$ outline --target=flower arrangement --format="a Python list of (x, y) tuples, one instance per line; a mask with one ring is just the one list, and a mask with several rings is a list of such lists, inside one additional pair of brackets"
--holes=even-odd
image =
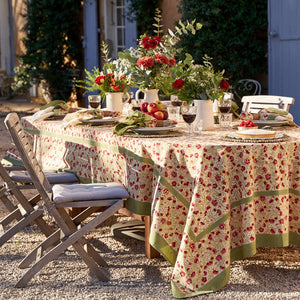
[(170, 90), (169, 85), (174, 83), (177, 89), (183, 86), (181, 81), (175, 81), (181, 78), (175, 78), (172, 71), (174, 67), (181, 64), (181, 61), (177, 61), (178, 54), (183, 50), (175, 47), (177, 43), (181, 40), (181, 36), (185, 34), (195, 34), (196, 30), (200, 29), (202, 25), (194, 21), (185, 25), (181, 22), (179, 22), (181, 28), (177, 27), (175, 32), (168, 30), (169, 34), (162, 35), (162, 30), (160, 10), (157, 8), (155, 19), (156, 23), (155, 25), (154, 36), (142, 35), (138, 41), (138, 44), (136, 48), (130, 48), (118, 53), (119, 58), (116, 63), (121, 71), (131, 78), (133, 85), (141, 89), (160, 89), (166, 94), (170, 94)]
[(92, 71), (85, 70), (86, 75), (86, 79), (77, 81), (77, 87), (86, 89), (86, 92), (91, 91), (99, 91), (102, 97), (104, 97), (105, 93), (112, 92), (112, 93), (117, 92), (122, 92), (124, 93), (128, 91), (130, 87), (130, 78), (124, 74), (120, 73), (114, 61), (110, 61), (108, 57), (108, 46), (103, 41), (102, 46), (102, 51), (104, 58), (104, 65), (102, 71), (98, 68), (94, 67)]
[(189, 104), (195, 99), (204, 100), (210, 99), (213, 100), (217, 99), (221, 99), (228, 90), (231, 87), (224, 76), (224, 71), (216, 71), (213, 66), (211, 62), (212, 58), (211, 58), (206, 55), (204, 56), (202, 64), (194, 64), (193, 58), (190, 55), (186, 54), (186, 58), (184, 62), (180, 65), (172, 70), (177, 78), (180, 77), (173, 84), (170, 88), (170, 82), (168, 88), (173, 90), (173, 94), (176, 94), (180, 100), (185, 101)]

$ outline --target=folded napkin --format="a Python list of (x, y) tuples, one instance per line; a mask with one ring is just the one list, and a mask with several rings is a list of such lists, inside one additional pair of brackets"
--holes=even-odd
[[(115, 134), (119, 135), (123, 135), (129, 130), (139, 127), (145, 127), (150, 124), (152, 118), (151, 116), (146, 114), (139, 111), (134, 111), (131, 115), (127, 116), (123, 122), (121, 122), (114, 127), (113, 132)], [(133, 131), (132, 134), (134, 134)]]
[(289, 112), (279, 109), (271, 107), (269, 108), (267, 108), (260, 110), (259, 115), (259, 119), (265, 121), (271, 121), (273, 120), (282, 122), (286, 121), (290, 126), (295, 125), (295, 123), (293, 121), (293, 116)]
[(94, 109), (82, 109), (78, 111), (75, 111), (77, 112), (67, 114), (62, 121), (61, 128), (65, 128), (69, 126), (74, 126), (82, 122), (82, 121), (96, 118), (101, 119), (103, 118), (103, 114), (100, 110)]
[(51, 106), (45, 109), (41, 110), (40, 110), (32, 115), (32, 119), (33, 123), (35, 121), (39, 121), (47, 119), (49, 117), (54, 115), (54, 106)]

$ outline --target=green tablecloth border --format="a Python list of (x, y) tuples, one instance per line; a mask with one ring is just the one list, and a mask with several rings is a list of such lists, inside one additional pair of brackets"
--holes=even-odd
[(203, 294), (211, 293), (219, 290), (223, 287), (225, 286), (229, 279), (230, 273), (230, 266), (227, 268), (211, 280), (201, 288), (194, 292), (187, 293), (183, 293), (174, 282), (172, 279), (171, 282), (172, 293), (175, 298), (184, 298), (191, 297)]

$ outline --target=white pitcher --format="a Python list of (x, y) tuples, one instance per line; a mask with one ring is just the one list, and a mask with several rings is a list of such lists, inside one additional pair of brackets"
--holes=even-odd
[[(135, 98), (137, 100), (142, 100), (142, 102), (146, 102), (150, 103), (156, 101), (154, 100), (159, 100), (158, 93), (159, 90), (157, 89), (148, 89), (142, 90), (140, 89), (136, 91)], [(144, 98), (139, 98), (139, 94), (142, 92), (144, 94)]]

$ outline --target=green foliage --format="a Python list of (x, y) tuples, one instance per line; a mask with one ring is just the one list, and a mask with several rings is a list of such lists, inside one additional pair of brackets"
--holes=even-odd
[(130, 21), (134, 21), (133, 20), (137, 21), (137, 26), (138, 36), (145, 33), (149, 35), (153, 35), (153, 28), (152, 26), (153, 20), (155, 16), (155, 11), (158, 6), (158, 0), (129, 0), (129, 5), (127, 17)]
[(195, 19), (203, 25), (202, 31), (197, 32), (195, 36), (187, 36), (181, 45), (188, 52), (192, 54), (196, 62), (200, 63), (205, 54), (213, 58), (212, 62), (217, 69), (226, 69), (225, 75), (230, 78), (231, 83), (243, 78), (253, 78), (258, 73), (263, 72), (267, 72), (267, 0), (255, 0), (251, 1), (247, 0), (209, 0), (181, 0), (180, 9), (184, 20), (191, 20)]
[[(21, 56), (23, 63), (23, 72), (28, 73), (32, 83), (38, 83), (44, 79), (48, 83), (51, 95), (54, 97), (62, 97), (61, 91), (66, 91), (65, 87), (67, 80), (68, 72), (65, 71), (75, 67), (80, 68), (82, 61), (81, 45), (79, 30), (80, 21), (81, 1), (65, 0), (56, 1), (54, 0), (32, 0), (27, 2), (27, 9), (24, 16), (27, 20), (24, 29), (27, 35), (23, 40), (27, 52)], [(67, 98), (67, 95), (62, 95)]]

